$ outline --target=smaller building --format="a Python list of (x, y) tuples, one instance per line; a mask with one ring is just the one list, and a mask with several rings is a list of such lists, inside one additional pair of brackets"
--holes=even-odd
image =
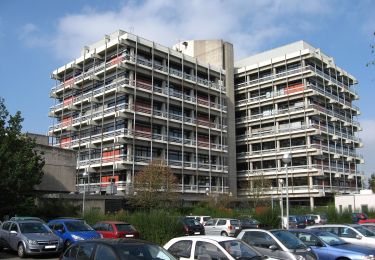
[(350, 212), (361, 212), (365, 213), (369, 211), (370, 210), (374, 210), (375, 208), (375, 194), (370, 190), (361, 190), (359, 194), (350, 194), (335, 196), (335, 206), (337, 210), (341, 213), (344, 211), (348, 210)]
[(75, 180), (76, 172), (76, 151), (72, 150), (55, 147), (49, 145), (48, 136), (38, 134), (34, 134), (28, 133), (27, 135), (33, 139), (37, 142), (36, 150), (42, 152), (45, 160), (45, 164), (43, 168), (44, 175), (40, 184), (35, 187), (35, 190), (45, 193), (67, 193), (76, 191), (75, 185), (76, 179)]

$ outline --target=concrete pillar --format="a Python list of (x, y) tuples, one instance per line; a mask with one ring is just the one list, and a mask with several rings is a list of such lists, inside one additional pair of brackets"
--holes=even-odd
[(314, 202), (314, 197), (311, 196), (310, 199), (310, 209), (313, 210), (314, 210), (315, 207)]

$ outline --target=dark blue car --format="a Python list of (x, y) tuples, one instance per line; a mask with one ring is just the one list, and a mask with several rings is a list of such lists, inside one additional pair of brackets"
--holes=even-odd
[(84, 220), (80, 219), (56, 219), (49, 222), (48, 221), (48, 225), (54, 233), (63, 239), (65, 248), (67, 248), (71, 244), (76, 243), (77, 241), (102, 238), (102, 235), (97, 232), (87, 224)]
[(295, 229), (289, 231), (302, 241), (314, 251), (318, 256), (320, 260), (324, 260), (347, 259), (354, 260), (367, 259), (369, 260), (374, 259), (375, 253), (375, 249), (373, 248), (351, 244), (343, 240), (337, 236), (329, 232), (315, 229)]

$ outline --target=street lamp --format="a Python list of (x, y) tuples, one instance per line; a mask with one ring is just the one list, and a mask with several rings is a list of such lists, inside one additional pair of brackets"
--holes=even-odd
[(289, 204), (288, 187), (288, 163), (290, 163), (292, 159), (291, 153), (289, 152), (288, 152), (284, 154), (282, 160), (284, 163), (286, 174), (286, 185), (285, 183), (286, 189), (286, 224), (286, 229), (289, 230)]
[(87, 176), (88, 176), (88, 174), (85, 170), (85, 173), (84, 171), (82, 175), (83, 177), (83, 188), (84, 186), (83, 193), (83, 197), (82, 210), (82, 214), (84, 217), (85, 209), (85, 199), (86, 189), (86, 185), (85, 181)]
[(281, 229), (285, 228), (284, 227), (283, 222), (283, 206), (284, 208), (283, 203), (283, 183), (284, 183), (283, 179), (279, 179), (279, 182), (280, 192), (281, 190), (280, 195), (280, 203), (281, 219)]

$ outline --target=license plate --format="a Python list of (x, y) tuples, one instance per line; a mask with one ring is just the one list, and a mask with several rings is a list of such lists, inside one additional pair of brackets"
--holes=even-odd
[(48, 249), (52, 249), (57, 247), (54, 245), (47, 245), (43, 248)]
[(134, 235), (125, 235), (125, 237), (134, 237)]
[(194, 234), (200, 234), (200, 232), (194, 232)]
[(239, 227), (235, 227), (235, 229), (239, 229)]

